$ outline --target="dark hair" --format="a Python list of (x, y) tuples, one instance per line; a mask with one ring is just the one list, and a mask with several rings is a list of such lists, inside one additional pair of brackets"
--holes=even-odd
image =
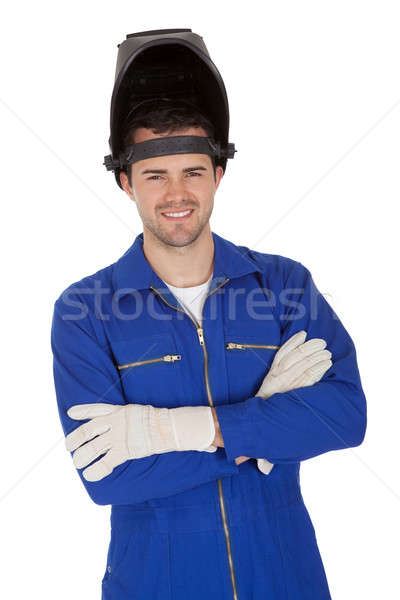
[[(177, 100), (173, 102), (160, 99), (156, 99), (152, 102), (149, 102), (138, 108), (132, 117), (128, 115), (122, 127), (122, 137), (123, 151), (128, 146), (134, 143), (134, 136), (137, 129), (143, 127), (151, 130), (155, 133), (171, 133), (192, 127), (202, 127), (208, 137), (215, 137), (215, 128), (210, 120), (197, 110), (184, 102)], [(131, 175), (131, 165), (128, 165), (124, 171), (127, 173), (129, 185), (132, 186)], [(214, 177), (216, 181), (216, 163), (214, 157), (210, 157), (213, 165)]]

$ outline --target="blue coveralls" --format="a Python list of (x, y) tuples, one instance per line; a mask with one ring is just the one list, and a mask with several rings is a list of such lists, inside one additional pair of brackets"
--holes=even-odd
[[(101, 481), (89, 482), (77, 471), (91, 499), (99, 505), (111, 505), (111, 534), (102, 585), (102, 600), (327, 600), (331, 597), (313, 526), (300, 489), (299, 462), (329, 451), (356, 446), (362, 443), (366, 428), (366, 402), (360, 379), (354, 343), (323, 295), (319, 293), (308, 270), (299, 262), (283, 256), (258, 252), (235, 244), (212, 232), (215, 252), (213, 277), (203, 308), (203, 328), (197, 326), (149, 264), (142, 250), (143, 233), (139, 234), (124, 255), (113, 264), (69, 286), (55, 301), (51, 338), (54, 361), (54, 376), (59, 414), (65, 436), (84, 422), (68, 418), (67, 408), (79, 403), (139, 403), (171, 408), (186, 405), (215, 405), (225, 446), (214, 452), (188, 451), (157, 454), (123, 463)], [(323, 338), (332, 354), (333, 365), (318, 383), (264, 399), (255, 395), (279, 347), (299, 330), (305, 330), (308, 338)], [(275, 465), (267, 476), (258, 469), (255, 457), (237, 466), (234, 459), (239, 456), (264, 457)], [(169, 354), (181, 359), (163, 360)]]

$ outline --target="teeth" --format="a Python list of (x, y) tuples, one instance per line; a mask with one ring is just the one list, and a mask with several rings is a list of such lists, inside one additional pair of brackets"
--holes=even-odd
[(188, 210), (183, 212), (171, 213), (163, 213), (166, 214), (168, 216), (179, 217), (184, 216), (190, 212), (191, 212), (192, 209), (190, 209)]

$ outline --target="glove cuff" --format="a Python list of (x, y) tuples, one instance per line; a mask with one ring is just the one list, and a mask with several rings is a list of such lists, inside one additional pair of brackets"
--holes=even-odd
[(211, 407), (203, 406), (187, 406), (183, 407), (168, 409), (173, 427), (178, 450), (206, 450), (213, 442), (215, 435), (215, 427)]
[(274, 464), (269, 462), (267, 459), (263, 458), (257, 458), (257, 465), (260, 471), (267, 475), (269, 474), (272, 469), (274, 465)]

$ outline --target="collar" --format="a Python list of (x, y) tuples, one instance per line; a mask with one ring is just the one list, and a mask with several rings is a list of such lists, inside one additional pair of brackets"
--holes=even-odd
[[(168, 293), (169, 289), (152, 268), (143, 251), (143, 231), (135, 239), (133, 243), (114, 265), (113, 274), (113, 282), (114, 288), (118, 293), (120, 298), (134, 290), (148, 289), (152, 286), (162, 292)], [(214, 243), (214, 268), (209, 290), (219, 286), (224, 280), (236, 278), (255, 271), (265, 271), (248, 253), (248, 248), (238, 246), (211, 231)]]

